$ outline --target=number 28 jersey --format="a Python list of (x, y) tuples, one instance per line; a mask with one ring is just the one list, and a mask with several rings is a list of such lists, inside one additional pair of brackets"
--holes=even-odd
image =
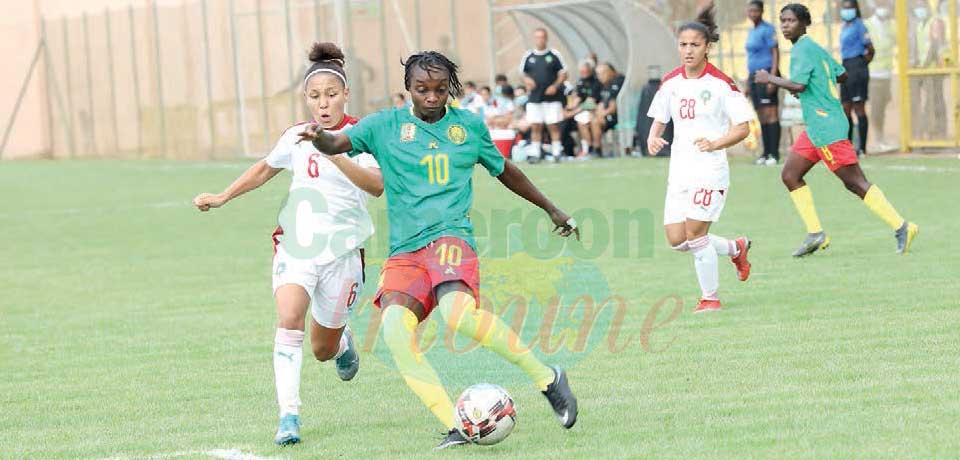
[(708, 62), (700, 77), (688, 77), (681, 66), (665, 75), (646, 115), (664, 124), (673, 119), (675, 133), (671, 153), (668, 183), (675, 186), (715, 189), (727, 189), (729, 185), (729, 168), (725, 149), (702, 153), (694, 142), (700, 138), (715, 140), (725, 135), (731, 126), (751, 121), (756, 115), (732, 79)]
[[(316, 263), (324, 264), (360, 247), (374, 232), (372, 221), (366, 208), (368, 194), (354, 184), (328, 159), (309, 142), (299, 142), (299, 134), (308, 126), (306, 122), (287, 128), (273, 149), (265, 158), (266, 163), (272, 168), (289, 170), (293, 173), (288, 196), (281, 214), (280, 227), (274, 237), (296, 238), (298, 247), (303, 248)], [(359, 120), (346, 114), (340, 125), (326, 131), (334, 134), (349, 131)], [(351, 159), (362, 167), (380, 167), (372, 155), (365, 153)], [(284, 219), (286, 211), (296, 219)], [(297, 228), (284, 228), (295, 222)]]

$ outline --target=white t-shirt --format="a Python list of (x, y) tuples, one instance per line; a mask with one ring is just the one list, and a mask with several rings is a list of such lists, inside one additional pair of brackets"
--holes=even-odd
[[(350, 181), (325, 155), (321, 153), (309, 142), (297, 143), (300, 134), (306, 127), (307, 123), (300, 123), (287, 129), (271, 152), (265, 158), (266, 163), (274, 168), (291, 170), (293, 175), (289, 189), (289, 193), (280, 216), (280, 227), (274, 236), (287, 234), (284, 238), (295, 237), (296, 241), (285, 241), (284, 248), (294, 256), (313, 259), (318, 264), (327, 263), (361, 246), (374, 232), (372, 221), (366, 207), (368, 194)], [(380, 167), (373, 156), (366, 152), (350, 159), (362, 167)], [(333, 133), (343, 132), (357, 123), (359, 120), (346, 115), (341, 125), (327, 131)], [(294, 221), (296, 226), (295, 233), (289, 227)]]
[(662, 123), (674, 121), (674, 137), (671, 150), (668, 184), (681, 187), (699, 187), (713, 189), (727, 189), (729, 185), (729, 168), (725, 149), (702, 153), (693, 142), (699, 138), (715, 140), (725, 135), (732, 124), (736, 125), (754, 119), (755, 115), (748, 102), (732, 80), (709, 62), (699, 78), (687, 78), (682, 65), (666, 75), (646, 115)]

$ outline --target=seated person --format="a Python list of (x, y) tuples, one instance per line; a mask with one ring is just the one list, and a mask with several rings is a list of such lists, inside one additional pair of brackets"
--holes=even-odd
[(491, 129), (515, 129), (514, 126), (516, 108), (514, 102), (514, 90), (510, 85), (505, 85), (500, 88), (500, 95), (493, 98), (484, 113), (486, 124)]
[(565, 110), (565, 118), (573, 116), (580, 139), (580, 151), (577, 157), (585, 157), (591, 153), (600, 153), (592, 151), (590, 124), (592, 119), (592, 112), (596, 108), (601, 86), (595, 74), (593, 61), (586, 59), (580, 62), (579, 69), (580, 78)]
[(602, 136), (604, 132), (615, 127), (617, 123), (617, 97), (625, 80), (624, 76), (620, 75), (609, 62), (597, 66), (597, 76), (602, 86), (599, 95), (598, 105), (594, 112), (591, 124), (591, 138), (594, 150), (598, 152), (602, 152)]

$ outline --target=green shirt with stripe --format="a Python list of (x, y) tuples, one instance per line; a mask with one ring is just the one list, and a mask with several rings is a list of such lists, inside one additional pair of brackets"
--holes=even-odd
[(351, 157), (363, 152), (371, 153), (379, 163), (384, 182), (390, 226), (390, 256), (415, 251), (443, 236), (452, 236), (463, 239), (476, 250), (472, 224), (468, 216), (473, 200), (472, 178), (475, 165), (479, 163), (493, 176), (499, 176), (504, 171), (505, 159), (493, 143), (488, 130), (481, 118), (470, 111), (447, 107), (445, 115), (435, 123), (428, 123), (414, 116), (409, 108), (384, 110), (363, 118), (346, 133), (352, 144)]
[(834, 60), (828, 52), (805, 34), (792, 47), (790, 61), (790, 80), (806, 86), (805, 90), (799, 94), (804, 121), (807, 126), (806, 133), (816, 147), (823, 147), (848, 138), (849, 124), (841, 106), (839, 88), (835, 78), (845, 72), (845, 68)]

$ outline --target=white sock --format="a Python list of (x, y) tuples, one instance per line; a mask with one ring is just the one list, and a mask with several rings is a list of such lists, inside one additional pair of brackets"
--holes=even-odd
[(531, 141), (531, 147), (532, 153), (529, 155), (536, 157), (536, 158), (540, 158), (543, 152), (542, 151), (542, 143), (537, 141), (533, 141), (532, 143)]
[(718, 266), (718, 257), (717, 252), (714, 246), (711, 242), (709, 236), (705, 235), (704, 236), (690, 241), (688, 243), (693, 254), (695, 268), (698, 280), (701, 287), (703, 299), (718, 300), (717, 293), (719, 285)]
[(551, 153), (554, 157), (558, 157), (562, 156), (563, 152), (563, 147), (562, 143), (558, 141), (555, 141), (551, 143)]
[(347, 351), (349, 347), (349, 343), (347, 339), (346, 332), (347, 328), (345, 326), (344, 331), (341, 335), (339, 343), (339, 348), (337, 352), (333, 358), (335, 360), (339, 358)]
[(739, 253), (739, 249), (734, 241), (721, 237), (712, 234), (708, 234), (711, 243), (714, 247), (718, 255), (725, 256), (736, 257)]
[(685, 241), (680, 244), (676, 246), (672, 246), (671, 248), (679, 252), (687, 252), (690, 250), (689, 245), (687, 241)]
[(281, 416), (289, 414), (298, 415), (301, 402), (299, 393), (301, 370), (303, 355), (302, 347), (304, 338), (304, 331), (292, 330), (281, 328), (277, 328), (276, 332), (273, 359), (278, 402)]
[(588, 152), (590, 148), (590, 144), (585, 140), (582, 140), (580, 141), (581, 145), (581, 150), (585, 152)]

